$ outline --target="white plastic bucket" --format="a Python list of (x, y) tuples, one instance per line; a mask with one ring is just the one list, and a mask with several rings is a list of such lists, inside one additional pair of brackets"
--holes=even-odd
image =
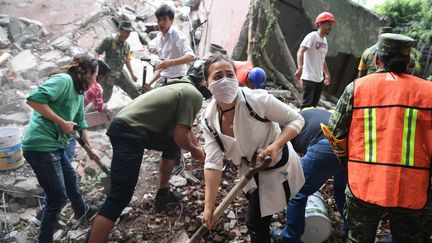
[(0, 171), (5, 170), (14, 169), (20, 167), (24, 162), (22, 153), (21, 138), (22, 133), (20, 128), (12, 127), (8, 127), (4, 128), (0, 128)]
[(331, 223), (327, 215), (327, 212), (322, 194), (317, 191), (313, 194), (308, 197), (307, 202), (305, 214), (305, 230), (303, 235), (300, 239), (305, 243), (320, 243), (328, 239), (331, 233)]

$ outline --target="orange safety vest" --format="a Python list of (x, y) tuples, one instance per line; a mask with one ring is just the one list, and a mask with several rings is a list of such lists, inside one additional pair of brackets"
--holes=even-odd
[(236, 70), (236, 76), (239, 83), (245, 85), (248, 77), (249, 72), (253, 69), (253, 64), (247, 61), (234, 61), (234, 63)]
[(432, 83), (407, 74), (379, 73), (374, 73), (354, 81), (353, 111), (348, 140), (348, 176), (349, 186), (353, 194), (361, 200), (384, 207), (399, 207), (413, 209), (420, 209), (424, 207), (427, 200), (430, 178), (432, 151)]

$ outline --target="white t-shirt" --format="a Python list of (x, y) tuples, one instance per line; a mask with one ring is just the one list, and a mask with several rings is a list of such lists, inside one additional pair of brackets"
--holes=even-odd
[[(172, 59), (179, 58), (185, 55), (195, 56), (193, 51), (185, 35), (174, 27), (172, 25), (164, 37), (161, 32), (159, 33), (156, 40), (156, 45), (159, 56), (162, 60), (167, 59)], [(187, 64), (181, 64), (164, 69), (161, 73), (161, 76), (165, 78), (180, 77), (186, 75), (188, 68)]]
[(300, 46), (303, 46), (308, 48), (304, 54), (303, 65), (303, 70), (301, 78), (303, 80), (318, 82), (322, 82), (324, 78), (323, 75), (323, 67), (328, 49), (327, 41), (326, 37), (322, 38), (319, 35), (317, 31), (315, 31), (310, 33), (305, 37)]

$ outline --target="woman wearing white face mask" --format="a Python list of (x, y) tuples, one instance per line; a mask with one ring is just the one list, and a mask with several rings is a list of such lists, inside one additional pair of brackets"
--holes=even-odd
[[(204, 223), (208, 228), (212, 228), (211, 221), (212, 213), (215, 209), (216, 197), (222, 174), (223, 161), (228, 160), (239, 166), (239, 174), (243, 175), (250, 167), (249, 162), (258, 149), (264, 149), (256, 156), (260, 161), (267, 155), (271, 156), (272, 162), (268, 168), (261, 172), (250, 181), (243, 190), (249, 203), (246, 219), (247, 226), (253, 243), (258, 242), (262, 243), (270, 242), (270, 232), (269, 227), (272, 214), (282, 211), (286, 206), (289, 199), (297, 193), (304, 183), (304, 178), (298, 157), (289, 141), (299, 133), (305, 123), (302, 116), (264, 90), (253, 90), (246, 88), (239, 88), (235, 73), (234, 63), (226, 56), (217, 55), (209, 57), (204, 65), (204, 74), (208, 87), (214, 98), (205, 111), (202, 122), (204, 132), (206, 157), (204, 169), (205, 183), (205, 206), (203, 216)], [(281, 132), (279, 124), (285, 125)]]

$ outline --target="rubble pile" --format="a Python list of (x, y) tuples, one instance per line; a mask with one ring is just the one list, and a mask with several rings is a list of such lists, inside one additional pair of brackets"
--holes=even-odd
[[(24, 103), (27, 94), (45, 80), (49, 72), (57, 67), (67, 64), (76, 53), (86, 51), (93, 52), (94, 47), (106, 36), (116, 31), (118, 22), (123, 19), (133, 20), (139, 42), (131, 45), (134, 57), (132, 64), (136, 74), (142, 73), (143, 67), (140, 58), (148, 58), (153, 66), (159, 61), (157, 55), (151, 52), (155, 45), (151, 42), (157, 35), (154, 13), (158, 1), (135, 1), (136, 5), (112, 6), (97, 0), (99, 7), (74, 22), (64, 26), (63, 34), (49, 33), (42, 23), (31, 19), (0, 15), (0, 126), (16, 126), (24, 129), (31, 115), (31, 109)], [(184, 199), (181, 206), (171, 211), (160, 213), (155, 213), (152, 206), (157, 187), (159, 170), (157, 164), (153, 163), (159, 159), (161, 153), (145, 150), (139, 181), (130, 204), (123, 212), (110, 237), (111, 242), (172, 242), (175, 238), (185, 234), (190, 238), (200, 226), (204, 203), (203, 164), (195, 163), (186, 152), (186, 167), (184, 171), (170, 180), (172, 189), (183, 193)], [(35, 217), (43, 205), (43, 191), (40, 187), (31, 167), (25, 162), (20, 168), (14, 170), (0, 171), (0, 241), (9, 242), (34, 242), (39, 226)], [(250, 242), (245, 223), (245, 213), (247, 209), (247, 200), (241, 195), (229, 207), (220, 221), (203, 239), (207, 242)], [(90, 160), (84, 150), (78, 146), (72, 164), (78, 174), (80, 189), (86, 202), (93, 205), (100, 205), (106, 197), (104, 180), (106, 176), (96, 164)], [(91, 225), (78, 223), (73, 218), (72, 207), (67, 203), (60, 215), (60, 220), (67, 225), (55, 233), (55, 240), (65, 242), (84, 242)], [(173, 1), (167, 1), (176, 7), (176, 25), (189, 31), (192, 26), (195, 46), (200, 40), (201, 31), (199, 27), (201, 21), (195, 11), (190, 14), (190, 10), (196, 10), (198, 1), (191, 1), (186, 5)], [(104, 126), (99, 126), (91, 129), (90, 134), (93, 149), (97, 152), (103, 163), (109, 168), (113, 151)], [(238, 178), (236, 168), (232, 166), (228, 166), (223, 176), (218, 201), (225, 197)], [(127, 104), (131, 100), (121, 91), (115, 88), (113, 97), (107, 107), (111, 108)], [(324, 189), (329, 205), (333, 205), (331, 183)], [(284, 213), (273, 216), (273, 224), (284, 224)], [(334, 214), (332, 218), (335, 231), (340, 229), (340, 215)], [(283, 99), (291, 95), (288, 91), (274, 93)], [(329, 242), (342, 242), (342, 238), (333, 235)], [(194, 127), (202, 144), (199, 124)], [(136, 75), (140, 78), (138, 85), (143, 81), (141, 75)]]

